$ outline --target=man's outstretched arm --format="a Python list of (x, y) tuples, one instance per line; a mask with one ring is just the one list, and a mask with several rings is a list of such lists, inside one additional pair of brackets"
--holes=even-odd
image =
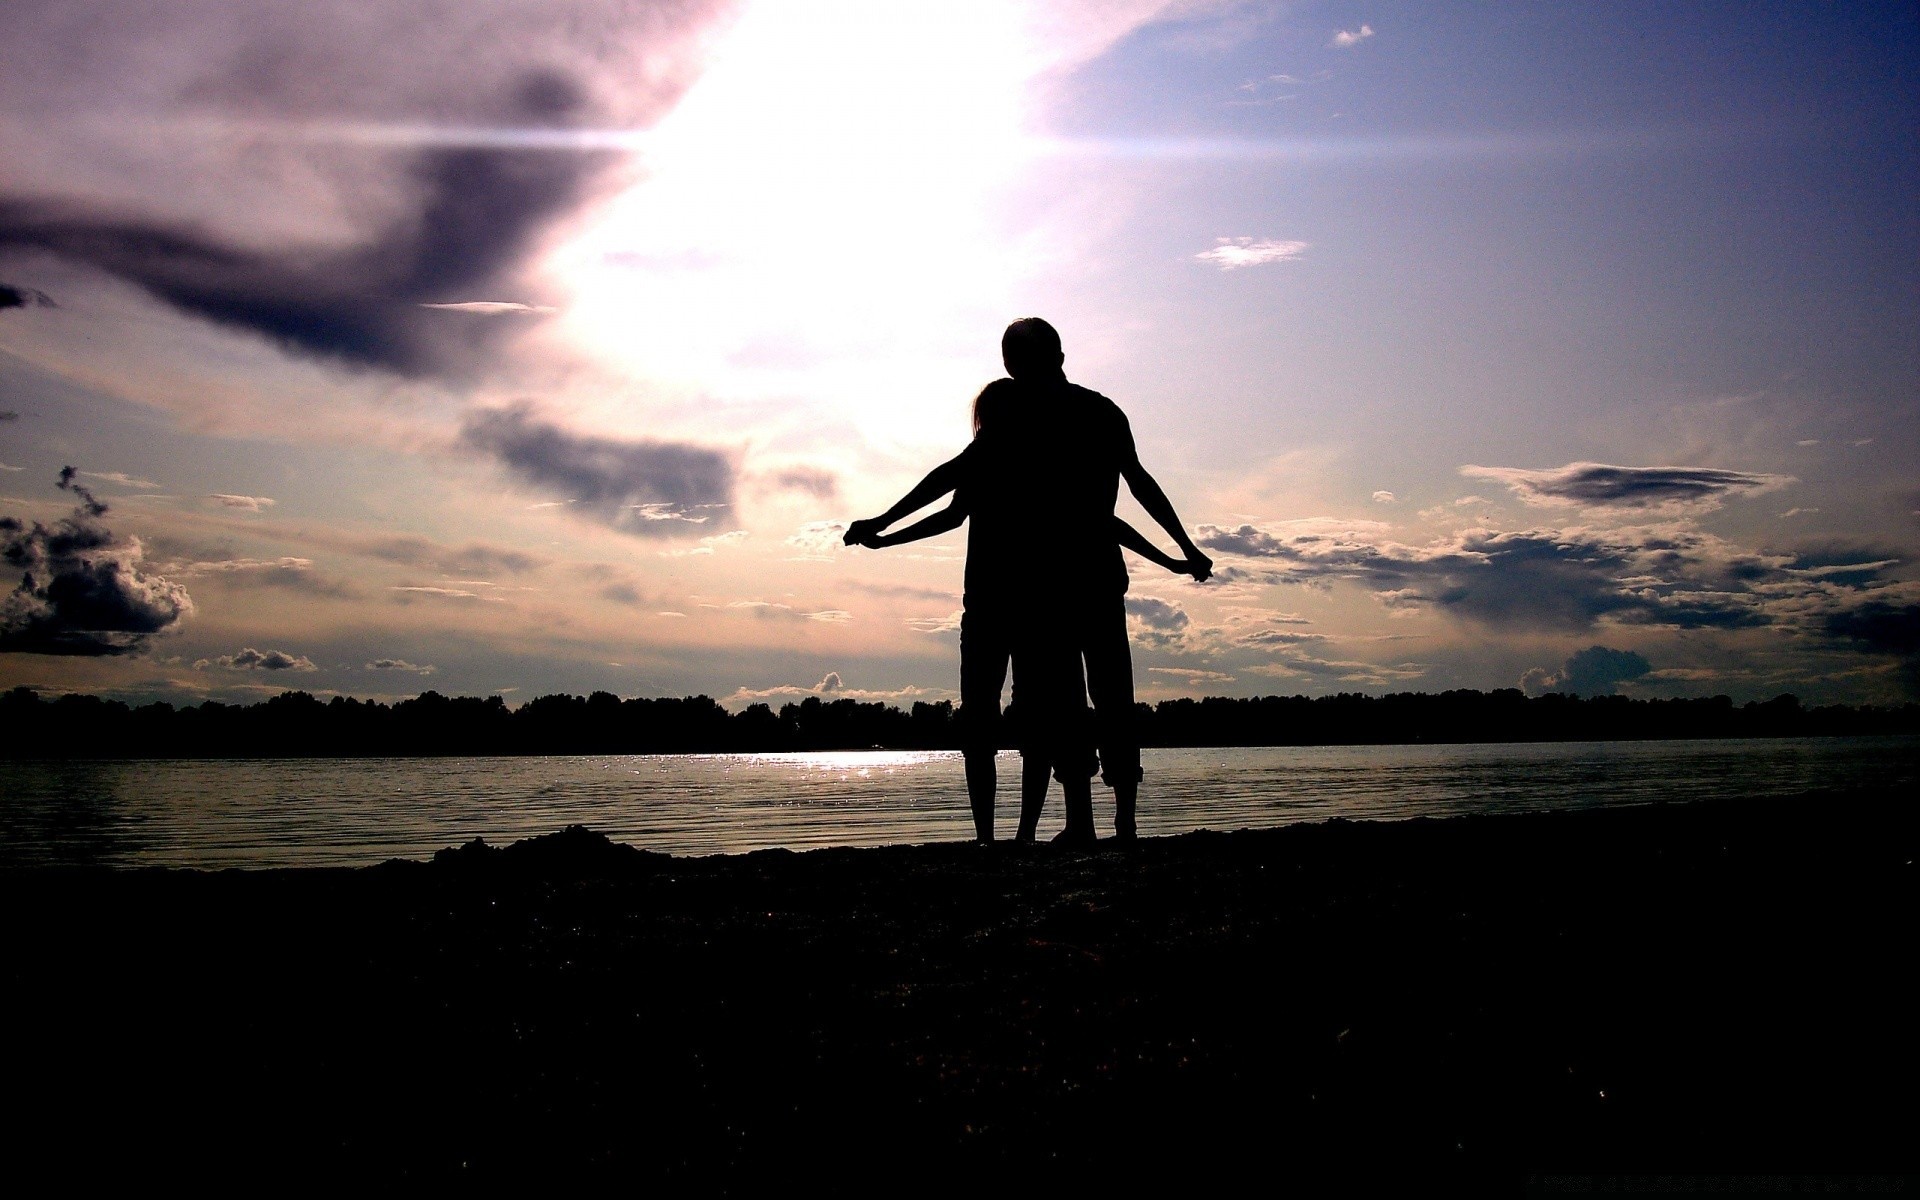
[(1212, 560), (1197, 548), (1184, 529), (1170, 501), (1158, 484), (1135, 457), (1122, 471), (1130, 491), (1146, 511), (1176, 542), (1185, 554), (1197, 580), (1204, 580), (1211, 574)]
[(880, 516), (852, 522), (843, 536), (843, 544), (865, 543), (899, 519), (926, 506), (955, 488), (961, 479), (961, 462), (964, 455), (960, 455), (936, 467), (904, 497)]

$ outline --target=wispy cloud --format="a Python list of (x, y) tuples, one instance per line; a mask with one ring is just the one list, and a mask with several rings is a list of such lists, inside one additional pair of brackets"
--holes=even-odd
[(221, 506), (253, 512), (260, 512), (275, 505), (276, 501), (272, 498), (232, 494), (214, 493), (207, 497)]
[(1226, 271), (1278, 262), (1296, 261), (1309, 246), (1308, 242), (1295, 240), (1257, 239), (1250, 237), (1221, 237), (1213, 248), (1194, 255), (1197, 260), (1210, 263)]
[(122, 472), (103, 472), (81, 471), (79, 475), (116, 486), (137, 490), (159, 490), (163, 485), (154, 481), (131, 476)]
[(1350, 48), (1375, 35), (1370, 25), (1363, 24), (1356, 30), (1341, 30), (1336, 32), (1331, 39), (1330, 45), (1339, 48)]
[(425, 309), (456, 312), (487, 316), (520, 315), (545, 315), (557, 313), (558, 309), (552, 306), (536, 305), (517, 302), (495, 301), (468, 301), (441, 303), (423, 303), (418, 306)]

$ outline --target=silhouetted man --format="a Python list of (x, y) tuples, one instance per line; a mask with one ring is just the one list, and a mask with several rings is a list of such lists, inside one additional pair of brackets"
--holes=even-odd
[[(1003, 363), (1031, 400), (1017, 427), (1033, 468), (1000, 481), (1017, 507), (1029, 514), (1025, 536), (1047, 540), (1045, 577), (1034, 580), (1034, 588), (1046, 590), (1049, 611), (1067, 611), (1066, 633), (1084, 659), (1088, 693), (1093, 705), (1104, 780), (1115, 792), (1117, 837), (1134, 838), (1140, 770), (1131, 663), (1124, 604), (1129, 575), (1113, 532), (1118, 487), (1122, 478), (1141, 505), (1177, 542), (1200, 580), (1210, 574), (1211, 562), (1190, 540), (1163, 490), (1140, 463), (1126, 416), (1110, 399), (1065, 379), (1063, 349), (1056, 329), (1037, 317), (1011, 323), (1002, 338)], [(955, 488), (962, 469), (958, 457), (936, 469), (881, 517), (851, 523), (845, 541), (861, 542)], [(1084, 843), (1094, 840), (1091, 813), (1070, 804), (1064, 841)], [(977, 752), (970, 752), (968, 776), (976, 815), (983, 781), (991, 804), (991, 762), (976, 766)]]

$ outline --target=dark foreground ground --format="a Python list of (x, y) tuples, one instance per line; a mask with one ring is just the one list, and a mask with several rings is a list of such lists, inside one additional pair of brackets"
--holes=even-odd
[(1193, 834), (1088, 854), (945, 845), (687, 860), (640, 853), (582, 832), (361, 870), (56, 872), (4, 875), (5, 1176), (181, 1178), (251, 1187), (469, 1179), (761, 1193), (787, 1184), (862, 1191), (1027, 1193), (1060, 1181), (1106, 1181), (1133, 1192), (1157, 1181), (1352, 1184), (1381, 1175), (1472, 1176), (1497, 1190), (1646, 1187), (1608, 1174), (1874, 1172), (1899, 1191), (1915, 1161), (1915, 820), (1907, 797), (1859, 796)]

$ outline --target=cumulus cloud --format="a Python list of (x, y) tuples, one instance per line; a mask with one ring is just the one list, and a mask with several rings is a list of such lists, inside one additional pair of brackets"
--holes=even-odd
[(1297, 260), (1309, 246), (1308, 242), (1293, 240), (1258, 239), (1249, 237), (1222, 237), (1216, 239), (1216, 246), (1193, 256), (1198, 260), (1210, 263), (1224, 270)]
[(1776, 629), (1794, 639), (1790, 644), (1811, 652), (1862, 652), (1910, 659), (1898, 620), (1920, 602), (1920, 584), (1893, 578), (1899, 558), (1872, 546), (1826, 545), (1791, 553), (1751, 551), (1681, 522), (1615, 529), (1465, 530), (1416, 548), (1362, 533), (1330, 534), (1202, 525), (1197, 543), (1250, 566), (1222, 563), (1268, 582), (1316, 585), (1345, 581), (1368, 589), (1388, 608), (1441, 612), (1499, 630), (1585, 630), (1610, 625), (1692, 630)]
[(828, 701), (851, 700), (859, 702), (880, 702), (901, 705), (930, 697), (952, 697), (951, 691), (910, 686), (894, 690), (870, 690), (849, 687), (837, 671), (827, 671), (819, 682), (811, 687), (784, 685), (758, 689), (740, 687), (724, 701), (729, 706), (740, 707), (757, 702), (780, 701), (802, 701), (812, 698)]
[(469, 368), (513, 322), (453, 321), (419, 306), (477, 295), (530, 294), (526, 264), (549, 229), (595, 193), (618, 155), (528, 147), (520, 135), (642, 125), (662, 114), (693, 74), (698, 34), (723, 6), (702, 2), (615, 6), (585, 0), (508, 7), (442, 0), (374, 7), (338, 0), (288, 6), (264, 0), (178, 0), (162, 9), (125, 0), (101, 0), (80, 23), (61, 0), (17, 0), (8, 7), (8, 37), (0, 49), (0, 110), (17, 119), (0, 124), (0, 247), (35, 250), (111, 273), (187, 314), (266, 337), (299, 354), (415, 375)]
[(1333, 47), (1342, 48), (1350, 48), (1373, 36), (1374, 32), (1369, 25), (1363, 24), (1356, 30), (1339, 30), (1333, 36), (1330, 43)]
[(1125, 608), (1135, 636), (1148, 645), (1157, 648), (1170, 648), (1180, 645), (1184, 641), (1190, 622), (1189, 616), (1180, 605), (1157, 597), (1141, 595), (1129, 595), (1125, 601)]
[(465, 423), (461, 439), (468, 448), (490, 456), (526, 483), (574, 502), (569, 508), (620, 530), (643, 537), (674, 536), (731, 510), (736, 470), (730, 457), (717, 450), (685, 443), (620, 439), (576, 433), (537, 416), (529, 404), (477, 411)]
[(197, 660), (194, 664), (196, 670), (215, 668), (229, 670), (250, 670), (311, 672), (319, 669), (308, 657), (277, 650), (262, 650), (246, 647), (234, 654), (221, 656), (217, 658)]
[(785, 539), (786, 544), (802, 551), (808, 557), (824, 559), (833, 557), (842, 547), (842, 536), (846, 528), (845, 523), (836, 521), (819, 521), (806, 524)]
[(1507, 485), (1524, 501), (1531, 504), (1571, 504), (1636, 509), (1680, 509), (1703, 510), (1717, 507), (1729, 497), (1774, 491), (1798, 481), (1790, 476), (1744, 472), (1702, 467), (1628, 467), (1578, 461), (1559, 468), (1537, 470), (1469, 465), (1459, 468), (1462, 475), (1493, 480)]
[(181, 584), (141, 569), (144, 551), (138, 539), (116, 537), (98, 520), (111, 510), (75, 479), (77, 472), (70, 465), (61, 471), (57, 486), (79, 498), (77, 507), (52, 527), (0, 517), (0, 559), (22, 573), (19, 584), (0, 604), (0, 651), (75, 656), (114, 656), (142, 651), (153, 636), (169, 631), (194, 611), (191, 597)]
[(1372, 495), (1372, 499), (1375, 503), (1386, 504), (1391, 504), (1396, 503), (1396, 497), (1393, 492), (1385, 490), (1376, 490)]
[(394, 671), (424, 675), (431, 674), (437, 670), (433, 664), (415, 664), (402, 659), (392, 658), (379, 658), (365, 664), (365, 669), (380, 671)]
[(1648, 674), (1652, 669), (1648, 660), (1638, 652), (1610, 648), (1596, 644), (1571, 655), (1556, 672), (1537, 667), (1524, 672), (1519, 685), (1530, 695), (1540, 695), (1552, 692), (1592, 696), (1614, 695), (1620, 683), (1630, 682)]
[(238, 509), (254, 512), (260, 512), (276, 504), (274, 498), (215, 493), (206, 497), (223, 507)]

